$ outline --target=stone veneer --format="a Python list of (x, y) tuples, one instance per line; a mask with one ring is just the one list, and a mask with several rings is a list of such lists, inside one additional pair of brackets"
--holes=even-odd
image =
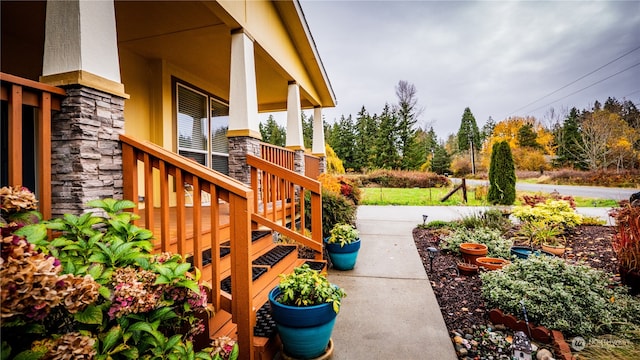
[(242, 182), (248, 186), (251, 184), (250, 169), (246, 161), (246, 154), (248, 153), (260, 157), (260, 140), (252, 137), (244, 136), (238, 137), (229, 137), (229, 176), (237, 180)]
[(91, 200), (101, 198), (122, 198), (123, 191), (122, 172), (122, 155), (119, 137), (124, 131), (124, 98), (83, 86), (75, 85), (66, 88), (67, 96), (63, 101), (61, 111), (55, 114), (52, 123), (52, 214), (56, 217), (66, 213), (79, 214), (83, 212), (85, 203)]
[(294, 171), (299, 174), (304, 175), (305, 175), (305, 154), (304, 150), (295, 150), (294, 153)]
[(327, 165), (326, 156), (320, 156), (319, 159), (320, 159), (319, 164), (319, 173), (322, 174), (326, 173)]

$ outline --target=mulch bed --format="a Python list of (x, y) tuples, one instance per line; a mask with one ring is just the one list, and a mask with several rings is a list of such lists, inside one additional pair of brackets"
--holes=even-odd
[[(457, 255), (441, 252), (434, 258), (431, 272), (427, 247), (438, 247), (441, 236), (438, 230), (427, 230), (416, 228), (413, 232), (415, 243), (437, 299), (445, 322), (451, 334), (458, 333), (462, 334), (475, 332), (476, 328), (489, 326), (488, 312), (481, 295), (481, 281), (478, 275), (457, 275), (456, 264), (461, 259)], [(566, 234), (567, 246), (564, 258), (572, 262), (582, 262), (592, 267), (604, 270), (614, 275), (617, 271), (617, 262), (611, 246), (611, 239), (615, 231), (614, 227), (600, 226), (579, 226), (570, 233)]]

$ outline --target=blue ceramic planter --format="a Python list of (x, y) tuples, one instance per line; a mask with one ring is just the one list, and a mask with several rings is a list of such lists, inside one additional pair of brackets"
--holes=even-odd
[(531, 247), (525, 246), (513, 246), (510, 251), (512, 256), (515, 256), (520, 259), (526, 259), (533, 254), (533, 255), (537, 256), (541, 255), (550, 256), (554, 256), (554, 255), (544, 251), (539, 250), (535, 250), (535, 252)]
[(325, 240), (325, 245), (334, 268), (340, 270), (350, 270), (354, 268), (357, 258), (361, 243), (360, 238), (349, 244), (342, 246), (338, 243), (328, 243), (328, 237)]
[(276, 323), (279, 335), (282, 342), (285, 354), (298, 359), (312, 359), (322, 355), (325, 351), (329, 343), (337, 314), (334, 311), (331, 303), (304, 307), (300, 307), (285, 305), (276, 301), (276, 299), (281, 293), (279, 287), (275, 287), (269, 294), (269, 300), (271, 308), (271, 314), (273, 319)]

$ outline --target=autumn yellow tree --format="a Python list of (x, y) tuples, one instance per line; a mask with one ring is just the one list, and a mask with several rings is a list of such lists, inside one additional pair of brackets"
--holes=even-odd
[[(483, 166), (488, 166), (491, 156), (491, 150), (494, 144), (502, 141), (506, 141), (512, 150), (515, 165), (517, 169), (524, 170), (540, 170), (547, 169), (549, 165), (546, 156), (555, 155), (555, 150), (553, 143), (553, 134), (545, 128), (533, 117), (510, 117), (496, 124), (492, 134), (483, 145), (482, 162)], [(535, 145), (529, 144), (520, 144), (519, 135), (524, 126), (530, 127), (535, 139)]]

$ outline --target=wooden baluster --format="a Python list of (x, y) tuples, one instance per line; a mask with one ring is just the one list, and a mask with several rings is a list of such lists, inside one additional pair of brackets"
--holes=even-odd
[[(122, 145), (123, 171), (123, 197), (134, 202), (135, 205), (131, 211), (135, 214), (139, 214), (138, 203), (138, 174), (137, 159), (134, 148), (130, 145), (123, 142)], [(134, 220), (132, 224), (138, 225), (139, 220)]]
[(176, 201), (176, 219), (177, 241), (177, 249), (178, 253), (184, 256), (186, 255), (186, 218), (185, 195), (185, 181), (182, 170), (180, 168), (176, 168), (175, 173)]
[(168, 175), (165, 161), (159, 160), (160, 184), (160, 196), (161, 200), (160, 209), (161, 242), (161, 251), (166, 252), (170, 251), (170, 237), (169, 196)]
[(194, 261), (194, 265), (202, 270), (202, 235), (201, 202), (201, 186), (200, 179), (194, 176), (193, 181), (193, 249), (194, 253), (193, 257)]
[(144, 153), (143, 158), (144, 165), (145, 203), (145, 227), (155, 233), (156, 233), (154, 226), (154, 216), (153, 181), (153, 172), (152, 161), (151, 157), (148, 153)]
[(11, 92), (9, 102), (8, 146), (8, 151), (11, 155), (9, 163), (8, 180), (10, 186), (22, 186), (23, 182), (22, 173), (23, 175), (22, 140), (22, 107), (23, 97), (22, 86), (14, 84), (11, 87)]
[(211, 231), (210, 235), (211, 237), (212, 248), (211, 276), (211, 281), (214, 286), (212, 286), (212, 297), (211, 301), (215, 309), (219, 309), (220, 304), (219, 303), (221, 290), (219, 285), (221, 280), (220, 265), (220, 255), (221, 251), (220, 246), (220, 219), (219, 192), (217, 187), (210, 183), (211, 209), (210, 215)]
[(38, 114), (38, 142), (40, 145), (38, 148), (38, 170), (40, 174), (38, 178), (38, 191), (40, 200), (39, 203), (39, 210), (42, 214), (44, 219), (51, 219), (51, 128), (51, 94), (47, 92), (42, 92), (40, 100), (40, 108)]

